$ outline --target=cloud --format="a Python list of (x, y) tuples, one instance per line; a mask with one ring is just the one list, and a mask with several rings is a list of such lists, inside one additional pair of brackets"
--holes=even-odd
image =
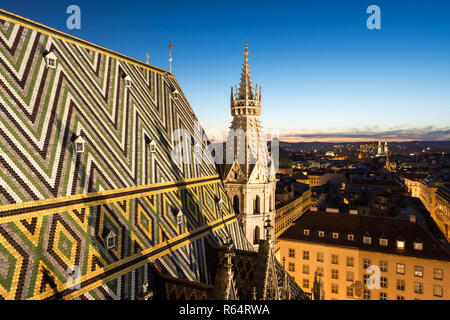
[(429, 126), (430, 127), (416, 128), (404, 128), (398, 127), (385, 130), (376, 130), (378, 127), (367, 128), (367, 130), (351, 129), (344, 132), (309, 132), (293, 131), (280, 134), (280, 140), (289, 142), (312, 141), (331, 141), (335, 142), (342, 141), (346, 141), (350, 142), (355, 141), (365, 141), (382, 140), (387, 139), (391, 141), (412, 141), (416, 140), (421, 141), (446, 141), (450, 140), (450, 127), (440, 128)]

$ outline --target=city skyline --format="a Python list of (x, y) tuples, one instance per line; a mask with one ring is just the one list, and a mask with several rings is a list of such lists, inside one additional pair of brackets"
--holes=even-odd
[[(261, 119), (264, 127), (279, 130), (281, 141), (298, 142), (324, 141), (345, 142), (387, 139), (394, 141), (429, 140), (450, 140), (450, 89), (449, 37), (450, 23), (446, 17), (450, 5), (442, 1), (430, 6), (424, 1), (408, 2), (408, 6), (381, 1), (375, 3), (381, 8), (381, 30), (369, 30), (366, 25), (368, 1), (352, 1), (338, 4), (328, 1), (285, 2), (283, 6), (274, 8), (267, 2), (194, 3), (188, 5), (177, 1), (171, 6), (156, 2), (135, 2), (134, 6), (115, 3), (92, 4), (83, 0), (77, 3), (81, 9), (81, 30), (69, 30), (66, 25), (68, 3), (52, 1), (24, 6), (13, 3), (4, 4), (4, 9), (61, 30), (78, 37), (144, 61), (146, 52), (150, 52), (150, 64), (169, 70), (168, 43), (174, 44), (172, 69), (203, 126), (225, 132), (231, 119), (229, 108), (229, 89), (240, 78), (243, 44), (248, 41), (250, 69), (254, 83), (262, 86), (263, 107)], [(172, 23), (164, 23), (169, 15)], [(99, 6), (103, 13), (99, 18)]]

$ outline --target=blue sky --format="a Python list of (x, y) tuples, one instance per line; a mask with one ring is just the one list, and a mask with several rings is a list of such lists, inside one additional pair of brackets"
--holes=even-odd
[[(259, 1), (74, 1), (41, 1), (30, 3), (18, 0), (1, 3), (1, 8), (138, 59), (145, 60), (145, 52), (150, 52), (150, 64), (168, 69), (168, 43), (173, 43), (173, 71), (204, 127), (224, 130), (230, 125), (229, 95), (231, 86), (239, 81), (242, 62), (243, 43), (248, 40), (250, 54), (250, 65), (254, 82), (263, 87), (263, 113), (261, 118), (264, 127), (279, 129), (282, 136), (289, 141), (331, 140), (335, 141), (386, 138), (397, 140), (421, 139), (428, 140), (450, 140), (450, 1), (351, 0)], [(81, 30), (68, 30), (66, 26), (66, 8), (73, 3), (79, 5), (82, 13)], [(366, 26), (367, 6), (377, 4), (381, 10), (381, 30), (369, 30)]]

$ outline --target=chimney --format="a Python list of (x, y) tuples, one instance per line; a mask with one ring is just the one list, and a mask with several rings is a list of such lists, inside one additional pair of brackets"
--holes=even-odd
[(416, 223), (416, 216), (414, 215), (409, 215), (409, 221), (412, 223)]

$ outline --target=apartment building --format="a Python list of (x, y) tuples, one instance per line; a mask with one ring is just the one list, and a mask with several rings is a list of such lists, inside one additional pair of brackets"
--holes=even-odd
[[(338, 212), (308, 211), (294, 222), (293, 226), (278, 237), (280, 248), (280, 257), (286, 259), (286, 267), (289, 273), (305, 292), (311, 292), (315, 274), (321, 277), (326, 300), (404, 300), (425, 299), (446, 300), (450, 299), (450, 253), (445, 246), (433, 238), (429, 232), (411, 216), (410, 220), (385, 217), (369, 216)], [(366, 286), (369, 278), (371, 287)]]

